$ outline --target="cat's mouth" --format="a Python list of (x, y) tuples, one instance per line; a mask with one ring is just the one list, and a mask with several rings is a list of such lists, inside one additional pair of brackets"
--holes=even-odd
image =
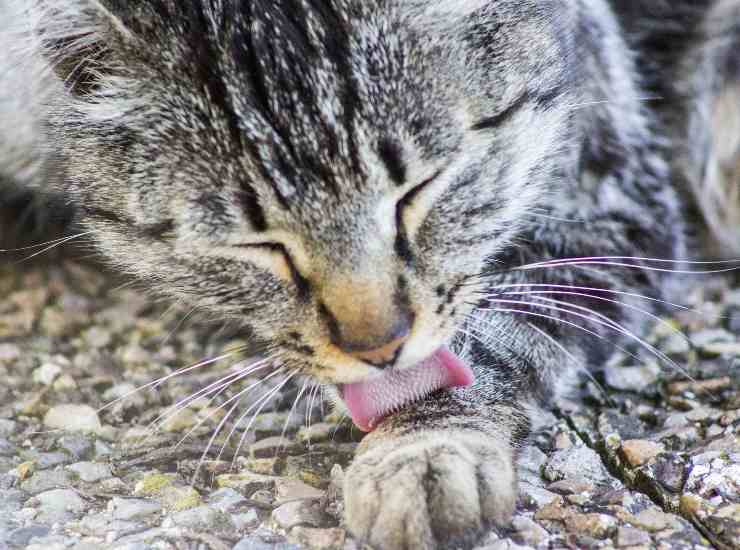
[(361, 382), (343, 385), (338, 388), (354, 422), (362, 431), (371, 432), (383, 418), (409, 404), (417, 401), (438, 390), (471, 385), (474, 381), (474, 375), (470, 367), (445, 347), (438, 349), (431, 357), (412, 367), (403, 369), (389, 369), (378, 376)]

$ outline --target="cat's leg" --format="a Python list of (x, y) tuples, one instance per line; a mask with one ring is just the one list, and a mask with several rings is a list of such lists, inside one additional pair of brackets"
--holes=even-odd
[[(353, 534), (377, 549), (468, 547), (487, 526), (504, 524), (511, 516), (516, 502), (516, 456), (529, 431), (529, 411), (549, 404), (574, 382), (579, 369), (599, 365), (626, 340), (638, 341), (667, 288), (666, 272), (679, 266), (669, 262), (685, 257), (680, 212), (667, 167), (650, 147), (626, 150), (627, 158), (611, 157), (615, 167), (600, 178), (590, 168), (591, 158), (583, 158), (587, 170), (570, 203), (565, 192), (552, 216), (547, 216), (521, 240), (529, 244), (512, 248), (510, 256), (499, 256), (481, 286), (481, 302), (460, 329), (467, 339), (454, 350), (475, 369), (477, 380), (473, 387), (434, 395), (385, 420), (362, 444), (355, 462), (348, 471), (345, 492), (348, 525)], [(557, 259), (552, 265), (539, 263)]]
[(514, 510), (517, 496), (515, 465), (517, 449), (528, 433), (529, 422), (526, 414), (514, 406), (494, 399), (484, 402), (466, 392), (455, 392), (433, 397), (386, 420), (362, 442), (355, 461), (347, 473), (345, 490), (346, 516), (349, 528), (357, 538), (377, 549), (418, 548), (422, 549), (467, 547), (473, 544), (487, 526), (507, 524)]

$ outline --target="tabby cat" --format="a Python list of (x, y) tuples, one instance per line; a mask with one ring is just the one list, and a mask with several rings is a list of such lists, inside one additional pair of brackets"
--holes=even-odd
[[(237, 321), (270, 346), (283, 366), (323, 383), (359, 427), (368, 432), (346, 477), (346, 523), (354, 536), (378, 549), (468, 547), (490, 526), (507, 524), (517, 496), (515, 464), (540, 409), (571, 387), (580, 368), (600, 366), (620, 340), (645, 330), (646, 315), (670, 289), (670, 272), (703, 253), (698, 243), (711, 240), (724, 255), (740, 254), (740, 57), (740, 0), (486, 0), (2, 0), (0, 7), (0, 173), (6, 186), (54, 191), (74, 206), (79, 221), (114, 266), (146, 282), (152, 290)], [(704, 230), (694, 222), (703, 213)]]

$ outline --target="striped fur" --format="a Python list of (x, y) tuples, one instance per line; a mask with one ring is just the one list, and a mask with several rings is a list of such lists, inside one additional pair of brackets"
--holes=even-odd
[[(737, 68), (730, 55), (740, 37), (738, 0), (692, 2), (576, 0), (248, 0), (8, 0), (0, 9), (0, 82), (0, 180), (60, 195), (76, 207), (81, 225), (94, 232), (98, 248), (116, 267), (151, 284), (152, 290), (238, 322), (277, 351), (287, 365), (331, 387), (368, 378), (379, 370), (337, 349), (332, 311), (357, 312), (368, 339), (403, 309), (413, 311), (412, 335), (395, 360), (394, 369), (415, 365), (446, 343), (475, 368), (475, 387), (432, 395), (388, 418), (364, 442), (346, 479), (347, 523), (355, 535), (379, 549), (469, 547), (487, 526), (508, 521), (516, 498), (515, 459), (529, 432), (532, 413), (569, 389), (580, 368), (599, 366), (613, 350), (610, 342), (645, 327), (636, 308), (652, 311), (669, 287), (669, 278), (635, 258), (632, 267), (515, 269), (520, 266), (560, 258), (603, 256), (679, 259), (702, 254), (684, 235), (693, 222), (685, 205), (694, 203), (726, 254), (739, 245), (738, 154), (740, 147)], [(621, 335), (581, 314), (594, 300), (571, 295), (566, 308), (544, 309), (502, 291), (567, 285), (625, 293), (626, 305), (601, 300), (597, 312), (626, 328)], [(676, 32), (698, 19), (705, 22), (694, 32)]]

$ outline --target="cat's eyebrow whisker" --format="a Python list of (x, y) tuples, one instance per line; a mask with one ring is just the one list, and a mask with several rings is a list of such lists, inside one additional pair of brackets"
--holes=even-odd
[(502, 284), (489, 287), (490, 290), (498, 290), (524, 288), (533, 288), (554, 289), (573, 290), (591, 292), (598, 292), (616, 295), (631, 297), (653, 302), (690, 312), (701, 314), (701, 312), (693, 309), (688, 306), (671, 302), (653, 297), (636, 293), (603, 288), (582, 286), (558, 284), (538, 283), (514, 283), (510, 284)]
[[(692, 381), (695, 381), (686, 370), (681, 367), (665, 354), (621, 325), (606, 316), (591, 309), (561, 301), (547, 298), (540, 298), (540, 300), (547, 301), (559, 305), (551, 305), (540, 303), (515, 300), (502, 300), (496, 299), (490, 301), (497, 303), (538, 307), (571, 315), (581, 318), (593, 323), (604, 326), (621, 334), (633, 340), (650, 352), (650, 353), (664, 362), (685, 376)], [(596, 317), (593, 317), (574, 311), (573, 309), (587, 311)]]
[[(610, 340), (603, 335), (572, 322), (555, 316), (526, 310), (500, 307), (501, 308), (486, 308), (486, 311), (501, 313), (510, 313), (517, 314), (549, 320), (558, 323), (566, 325), (586, 333), (592, 336), (607, 342), (619, 351), (641, 363), (643, 362), (639, 357), (620, 345)], [(496, 326), (489, 321), (480, 319), (470, 314), (466, 316), (473, 320), (487, 325), (494, 328)]]
[(645, 315), (654, 320), (660, 325), (666, 327), (673, 333), (678, 335), (687, 343), (692, 346), (690, 339), (685, 334), (663, 319), (647, 310), (626, 302), (612, 299), (601, 296), (581, 292), (563, 291), (552, 291), (540, 290), (538, 291), (509, 291), (501, 293), (501, 295), (507, 295), (522, 296), (531, 295), (537, 297), (541, 295), (579, 296), (602, 301), (618, 305), (638, 312)]
[(142, 391), (149, 389), (155, 389), (172, 379), (176, 377), (206, 366), (219, 362), (233, 356), (247, 348), (245, 347), (240, 347), (219, 356), (205, 360), (190, 366), (183, 368), (132, 390), (101, 407), (96, 411), (98, 414), (110, 408), (116, 404)]
[[(519, 266), (512, 268), (513, 271), (523, 271), (554, 267), (571, 267), (599, 265), (614, 267), (622, 267), (649, 271), (693, 275), (726, 273), (740, 270), (740, 260), (696, 261), (663, 259), (655, 258), (620, 256), (595, 256), (591, 257), (579, 257), (563, 259), (556, 259)], [(627, 263), (628, 261), (641, 262), (647, 262), (670, 265), (707, 266), (732, 266), (723, 268), (698, 270), (684, 269), (675, 269), (664, 267)]]

